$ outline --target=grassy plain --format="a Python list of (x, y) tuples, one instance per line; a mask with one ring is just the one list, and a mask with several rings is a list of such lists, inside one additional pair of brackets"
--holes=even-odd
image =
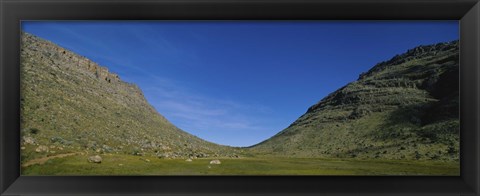
[(42, 164), (37, 164), (22, 168), (22, 175), (447, 175), (452, 176), (459, 175), (460, 170), (458, 162), (428, 161), (372, 160), (340, 159), (310, 158), (255, 157), (241, 158), (218, 158), (222, 163), (218, 165), (209, 164), (213, 158), (204, 158), (194, 159), (190, 162), (183, 159), (161, 159), (154, 157), (136, 156), (130, 155), (108, 154), (102, 155), (103, 159), (102, 163), (96, 164), (87, 162), (88, 155), (77, 154), (73, 156), (51, 159)]

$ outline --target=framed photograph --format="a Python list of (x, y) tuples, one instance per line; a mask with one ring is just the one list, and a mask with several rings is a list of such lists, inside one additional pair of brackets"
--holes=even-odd
[(479, 88), (480, 6), (476, 0), (454, 1), (289, 1), (128, 1), (5, 1), (1, 1), (1, 145), (1, 195), (103, 194), (208, 195), (214, 194), (263, 195), (479, 195)]

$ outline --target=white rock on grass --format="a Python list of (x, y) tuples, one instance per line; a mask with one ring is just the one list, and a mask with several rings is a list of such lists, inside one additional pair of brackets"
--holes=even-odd
[(184, 161), (191, 162), (192, 162), (192, 159), (189, 158)]
[(25, 136), (23, 136), (23, 140), (25, 144), (35, 144), (35, 139), (31, 137)]
[(94, 155), (96, 156), (90, 156), (88, 159), (89, 162), (94, 163), (100, 163), (102, 162), (102, 158), (98, 155)]
[(215, 160), (210, 161), (210, 164), (221, 164), (220, 160), (217, 159)]
[(39, 146), (34, 150), (39, 153), (44, 152), (48, 152), (49, 150), (49, 148), (47, 146), (41, 145)]

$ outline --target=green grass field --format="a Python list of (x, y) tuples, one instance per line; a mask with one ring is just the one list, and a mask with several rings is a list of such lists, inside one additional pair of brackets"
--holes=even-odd
[(42, 164), (37, 164), (22, 168), (22, 175), (447, 175), (452, 176), (459, 175), (459, 164), (455, 162), (425, 161), (372, 160), (334, 159), (308, 158), (218, 158), (222, 163), (218, 165), (213, 165), (208, 163), (215, 158), (203, 159), (195, 159), (191, 162), (188, 162), (183, 159), (161, 159), (153, 157), (144, 157), (128, 155), (121, 155), (102, 155), (103, 159), (102, 163), (90, 163), (87, 161), (88, 155), (76, 155), (67, 157), (51, 159)]

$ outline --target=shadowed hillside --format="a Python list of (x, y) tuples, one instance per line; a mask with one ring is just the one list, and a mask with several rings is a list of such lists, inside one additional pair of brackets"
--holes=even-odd
[(105, 154), (103, 153), (155, 156), (161, 158), (192, 158), (224, 156), (235, 156), (235, 149), (207, 142), (183, 131), (174, 126), (154, 109), (146, 100), (142, 92), (136, 85), (123, 82), (118, 76), (88, 59), (73, 53), (52, 43), (29, 34), (23, 33), (21, 44), (21, 99), (22, 161), (64, 153), (79, 152), (90, 154)]
[(381, 62), (365, 73), (360, 74), (358, 80), (350, 83), (325, 97), (319, 102), (308, 109), (306, 113), (288, 127), (271, 138), (250, 148), (260, 154), (268, 154), (274, 156), (313, 157), (373, 158), (388, 159), (459, 160), (459, 58), (458, 41), (432, 45), (416, 47), (385, 62)]

